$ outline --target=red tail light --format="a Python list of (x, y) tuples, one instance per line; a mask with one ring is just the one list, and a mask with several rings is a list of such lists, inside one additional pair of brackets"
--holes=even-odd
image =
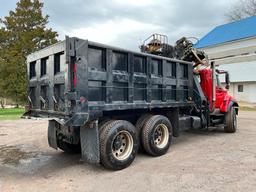
[(80, 96), (80, 102), (83, 103), (87, 102), (87, 99), (86, 98), (82, 96), (81, 98)]

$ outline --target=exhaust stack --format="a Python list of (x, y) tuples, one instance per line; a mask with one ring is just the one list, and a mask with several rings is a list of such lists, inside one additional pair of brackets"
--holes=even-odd
[(215, 86), (216, 82), (215, 67), (215, 62), (213, 61), (211, 62), (212, 76), (212, 107), (211, 111), (213, 112), (215, 109), (215, 105), (216, 97), (215, 92), (216, 92), (215, 88), (216, 90), (216, 84)]

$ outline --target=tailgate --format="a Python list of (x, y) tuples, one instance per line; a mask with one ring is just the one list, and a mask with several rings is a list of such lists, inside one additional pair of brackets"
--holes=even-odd
[(71, 41), (67, 36), (66, 40), (53, 45), (31, 54), (27, 58), (28, 84), (28, 93), (29, 107), (28, 111), (23, 116), (36, 117), (55, 117), (66, 116), (70, 114), (72, 100), (69, 96), (72, 92), (72, 75), (73, 73), (71, 64), (74, 53), (72, 54), (73, 47)]

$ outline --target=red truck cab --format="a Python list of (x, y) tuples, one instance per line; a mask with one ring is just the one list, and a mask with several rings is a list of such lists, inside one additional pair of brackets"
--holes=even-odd
[[(201, 69), (203, 70), (199, 70), (200, 80), (200, 84), (204, 93), (210, 104), (210, 109), (213, 110), (213, 108), (221, 110), (219, 111), (223, 113), (224, 113), (228, 111), (228, 107), (231, 101), (235, 99), (232, 98), (234, 97), (230, 95), (229, 94), (227, 89), (229, 85), (229, 82), (226, 82), (227, 85), (226, 88), (222, 87), (219, 80), (218, 79), (216, 84), (215, 82), (215, 102), (213, 101), (212, 90), (213, 92), (212, 85), (213, 84), (212, 81), (213, 81), (212, 74), (212, 69)], [(227, 72), (224, 73), (227, 74)], [(213, 105), (214, 103), (214, 107)]]
[[(215, 69), (214, 63), (211, 63), (212, 67), (198, 70), (197, 71), (200, 77), (200, 85), (205, 96), (209, 104), (209, 110), (212, 115), (222, 115), (223, 113), (224, 119), (224, 124), (226, 128), (228, 126), (232, 128), (230, 129), (225, 131), (231, 132), (235, 132), (236, 130), (236, 116), (238, 113), (238, 104), (234, 97), (229, 94), (228, 91), (230, 85), (229, 76), (228, 72), (226, 71)], [(218, 78), (220, 74), (225, 74), (226, 85), (225, 88), (222, 86)]]

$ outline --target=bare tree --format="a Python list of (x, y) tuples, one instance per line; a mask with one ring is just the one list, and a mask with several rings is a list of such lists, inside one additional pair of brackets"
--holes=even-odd
[(244, 18), (256, 15), (256, 0), (241, 0), (234, 4), (228, 13), (226, 14), (228, 22), (229, 21), (235, 21), (240, 20)]

